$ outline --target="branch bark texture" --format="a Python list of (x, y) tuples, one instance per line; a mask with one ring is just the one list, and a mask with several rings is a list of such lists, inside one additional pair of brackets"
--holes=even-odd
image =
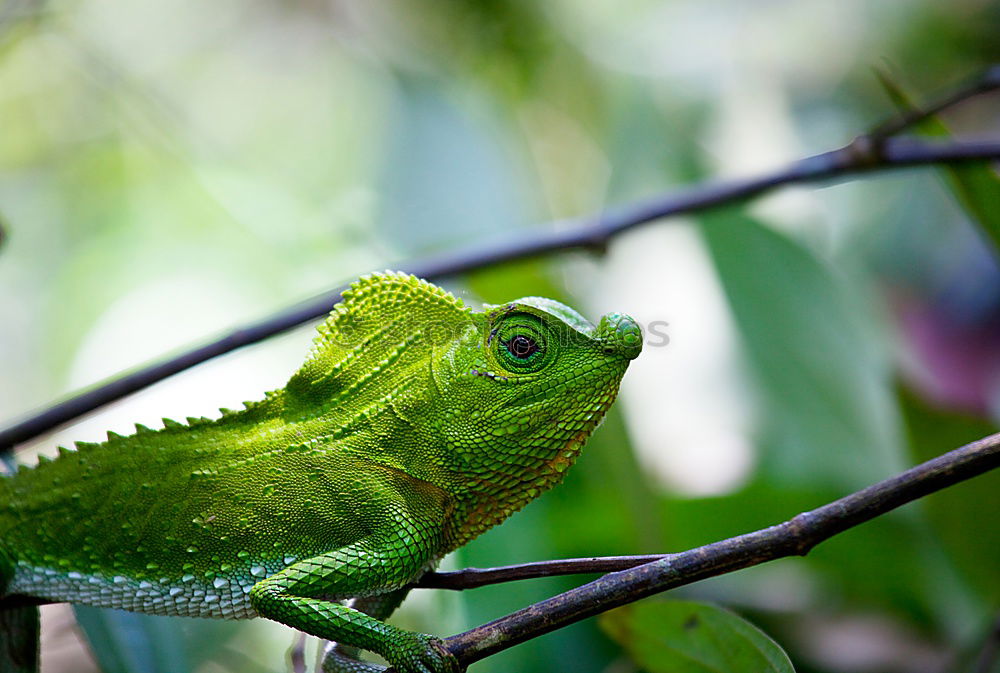
[[(818, 544), (838, 534), (924, 496), (1000, 467), (1000, 434), (995, 434), (954, 450), (859, 491), (774, 526), (679, 553), (664, 556), (646, 564), (606, 575), (594, 581), (445, 640), (446, 647), (466, 665), (512, 646), (597, 614), (673, 588), (784, 557), (804, 555)], [(619, 557), (618, 563), (625, 568), (638, 557)]]

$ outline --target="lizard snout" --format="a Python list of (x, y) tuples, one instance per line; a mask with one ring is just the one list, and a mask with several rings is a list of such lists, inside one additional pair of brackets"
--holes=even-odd
[(643, 343), (642, 331), (638, 323), (631, 317), (625, 314), (617, 313), (609, 313), (602, 317), (597, 327), (596, 336), (603, 342), (605, 352), (609, 354), (618, 354), (629, 360), (635, 359), (641, 351)]

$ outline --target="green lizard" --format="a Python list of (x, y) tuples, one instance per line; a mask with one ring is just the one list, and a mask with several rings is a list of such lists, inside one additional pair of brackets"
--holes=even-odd
[(355, 658), (358, 648), (376, 652), (404, 673), (457, 671), (457, 662), (433, 636), (401, 630), (382, 622), (402, 600), (408, 585), (447, 554), (501, 521), (559, 481), (613, 401), (629, 361), (641, 352), (641, 330), (631, 318), (615, 313), (604, 316), (595, 328), (570, 307), (534, 296), (474, 312), (446, 291), (412, 276), (388, 273), (365, 277), (353, 285), (320, 328), (309, 358), (284, 387), (215, 420), (189, 418), (186, 424), (165, 420), (161, 431), (138, 426), (133, 436), (110, 435), (105, 443), (84, 444), (0, 481), (0, 593), (158, 614), (229, 618), (266, 617), (339, 644), (328, 649), (324, 671), (376, 671)]

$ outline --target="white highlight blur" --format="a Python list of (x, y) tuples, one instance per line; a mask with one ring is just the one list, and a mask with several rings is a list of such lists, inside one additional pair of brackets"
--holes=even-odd
[(620, 399), (629, 433), (643, 466), (669, 489), (692, 496), (720, 495), (739, 488), (748, 477), (754, 461), (751, 435), (753, 411), (739, 370), (736, 335), (726, 301), (713, 270), (711, 262), (696, 231), (688, 225), (675, 224), (641, 229), (616, 241), (605, 261), (606, 274), (594, 289), (598, 313), (613, 310), (629, 313), (645, 327), (656, 320), (668, 322), (669, 345), (647, 334), (644, 350), (625, 375)]

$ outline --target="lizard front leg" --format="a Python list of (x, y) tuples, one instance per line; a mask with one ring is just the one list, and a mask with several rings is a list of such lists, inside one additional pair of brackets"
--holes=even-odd
[(442, 647), (439, 639), (429, 635), (405, 631), (337, 601), (353, 596), (373, 596), (401, 589), (427, 564), (429, 544), (423, 544), (413, 529), (396, 533), (390, 543), (367, 539), (329, 553), (297, 562), (254, 585), (249, 594), (250, 601), (257, 614), (327, 640), (332, 640), (379, 654), (402, 673), (456, 673), (460, 668), (455, 658)]
[[(380, 665), (361, 661), (358, 657), (358, 649), (338, 642), (328, 641), (324, 648), (321, 663), (321, 673), (382, 673), (386, 668)], [(389, 617), (405, 598), (410, 589), (407, 587), (384, 594), (355, 599), (350, 603), (351, 607), (380, 620), (384, 620)]]

